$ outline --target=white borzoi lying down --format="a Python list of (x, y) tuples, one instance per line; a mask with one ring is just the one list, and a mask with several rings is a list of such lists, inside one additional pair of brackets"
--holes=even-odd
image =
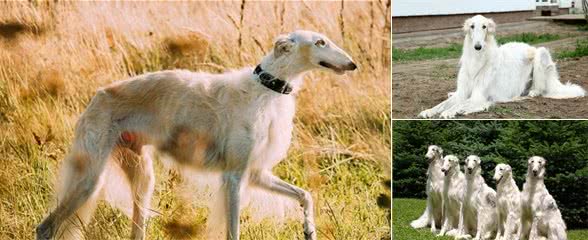
[(475, 233), (475, 239), (489, 239), (496, 230), (496, 192), (485, 183), (484, 179), (481, 175), (481, 160), (478, 156), (470, 155), (465, 160), (465, 167), (464, 165), (466, 183), (465, 186), (465, 191), (462, 208), (460, 215), (460, 226), (458, 238), (471, 238)]
[(436, 227), (442, 223), (442, 212), (443, 188), (444, 176), (441, 170), (443, 162), (443, 152), (442, 148), (435, 145), (430, 145), (425, 156), (429, 161), (429, 166), (427, 172), (427, 182), (426, 186), (427, 204), (425, 211), (423, 213), (418, 219), (411, 222), (411, 226), (416, 229), (431, 226), (431, 232), (436, 232)]
[(446, 155), (443, 160), (443, 164), (441, 170), (444, 174), (443, 195), (443, 222), (440, 233), (436, 236), (442, 236), (446, 235), (454, 236), (458, 234), (459, 220), (464, 193), (465, 181), (465, 175), (460, 171), (459, 159), (453, 155)]
[[(112, 84), (99, 90), (77, 122), (74, 141), (64, 163), (61, 190), (58, 194), (58, 206), (42, 222), (37, 228), (37, 239), (52, 239), (69, 226), (68, 222), (81, 220), (84, 224), (89, 220), (96, 205), (96, 194), (108, 179), (103, 179), (106, 163), (114, 162), (125, 172), (133, 197), (133, 210), (131, 239), (144, 239), (146, 215), (153, 189), (153, 171), (149, 154), (145, 154), (143, 146), (155, 149), (184, 166), (223, 173), (224, 192), (217, 202), (222, 206), (220, 216), (226, 216), (226, 239), (239, 239), (240, 197), (246, 186), (250, 184), (271, 192), (299, 200), (304, 212), (304, 234), (306, 239), (316, 239), (316, 231), (313, 216), (313, 201), (310, 193), (280, 179), (272, 174), (271, 169), (285, 158), (291, 141), (295, 108), (295, 95), (288, 94), (299, 90), (305, 72), (315, 69), (329, 69), (339, 73), (356, 69), (351, 57), (326, 37), (318, 33), (307, 31), (297, 31), (278, 37), (273, 49), (256, 68), (247, 67), (236, 71), (220, 74), (199, 73), (179, 70), (150, 73)], [(142, 152), (145, 159), (138, 157)]]
[(549, 193), (544, 184), (544, 180), (546, 160), (542, 157), (534, 156), (528, 159), (528, 169), (526, 178), (521, 195), (522, 205), (522, 239), (527, 239), (534, 240), (538, 239), (559, 240), (567, 240), (565, 221), (564, 223), (560, 212), (554, 199)]
[(517, 186), (512, 174), (512, 168), (506, 164), (498, 164), (495, 168), (494, 180), (496, 180), (497, 188), (497, 204), (498, 224), (498, 228), (496, 236), (496, 240), (501, 240), (520, 239), (521, 235), (521, 201), (519, 188)]
[(547, 49), (543, 47), (536, 48), (524, 43), (509, 43), (499, 47), (494, 37), (496, 25), (493, 20), (477, 15), (465, 21), (463, 28), (465, 35), (457, 80), (457, 91), (446, 100), (432, 108), (421, 112), (418, 117), (430, 118), (438, 114), (443, 118), (452, 118), (459, 114), (465, 115), (486, 110), (495, 102), (508, 102), (522, 96), (534, 97), (539, 96), (558, 99), (580, 97), (585, 96), (585, 90), (580, 86), (568, 83), (563, 85), (560, 81), (556, 67)]

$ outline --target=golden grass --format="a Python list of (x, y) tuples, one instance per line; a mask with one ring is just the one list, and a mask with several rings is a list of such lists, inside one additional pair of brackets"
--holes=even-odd
[[(324, 33), (349, 52), (359, 64), (360, 70), (345, 77), (323, 72), (314, 72), (309, 75), (298, 99), (294, 141), (288, 158), (275, 169), (275, 173), (287, 181), (312, 190), (320, 239), (380, 239), (388, 235), (390, 230), (386, 211), (377, 207), (376, 199), (386, 189), (380, 184), (390, 173), (390, 62), (389, 1), (377, 2), (185, 2), (165, 3), (95, 2), (85, 3), (63, 2), (0, 2), (0, 112), (0, 239), (32, 239), (35, 225), (46, 215), (53, 200), (54, 184), (59, 164), (69, 146), (76, 120), (98, 87), (145, 72), (176, 68), (216, 72), (245, 65), (255, 65), (271, 48), (276, 35), (298, 29), (307, 29)], [(184, 206), (173, 196), (169, 182), (172, 177), (157, 164), (157, 184), (152, 207), (162, 214), (150, 221), (148, 235), (153, 239), (200, 236), (208, 213), (204, 210), (180, 211)], [(102, 204), (86, 233), (89, 239), (118, 239), (128, 237), (130, 222), (120, 212)], [(302, 231), (301, 221), (291, 221), (284, 225), (277, 225), (269, 221), (258, 223), (245, 220), (242, 229), (243, 239), (300, 239)], [(190, 213), (191, 219), (180, 213)]]

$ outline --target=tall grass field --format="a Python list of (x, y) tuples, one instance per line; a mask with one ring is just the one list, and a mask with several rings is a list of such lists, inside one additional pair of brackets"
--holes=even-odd
[[(244, 66), (255, 66), (265, 54), (271, 50), (275, 36), (298, 29), (306, 29), (323, 33), (349, 53), (359, 65), (358, 71), (341, 76), (319, 70), (308, 74), (303, 89), (298, 93), (293, 144), (287, 158), (273, 170), (280, 178), (309, 190), (313, 197), (319, 239), (389, 239), (390, 230), (388, 213), (377, 206), (376, 198), (389, 190), (380, 183), (390, 177), (390, 19), (390, 0), (366, 2), (181, 2), (167, 3), (145, 2), (1, 2), (0, 8), (0, 239), (33, 239), (35, 227), (54, 205), (55, 181), (59, 178), (58, 169), (72, 140), (75, 123), (98, 88), (112, 82), (151, 71), (182, 68), (194, 71), (220, 72)], [(200, 198), (197, 194), (189, 198), (182, 195), (192, 189), (183, 187), (190, 178), (164, 167), (160, 161), (156, 161), (156, 187), (151, 206), (154, 217), (149, 222), (147, 231), (148, 239), (204, 239), (208, 209), (191, 201)], [(301, 218), (278, 219), (274, 218), (255, 219), (246, 208), (240, 222), (242, 239), (303, 239)], [(124, 239), (130, 236), (131, 221), (122, 212), (108, 204), (100, 204), (92, 222), (83, 228), (86, 239)]]

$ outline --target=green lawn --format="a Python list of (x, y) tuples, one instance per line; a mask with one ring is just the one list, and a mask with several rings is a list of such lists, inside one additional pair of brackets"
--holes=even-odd
[[(434, 239), (438, 240), (449, 239), (453, 239), (448, 237), (438, 238), (433, 234), (431, 233), (429, 228), (427, 228), (416, 230), (410, 226), (410, 222), (418, 218), (424, 210), (426, 206), (426, 201), (419, 199), (403, 199), (393, 198), (393, 239), (398, 240), (421, 240)], [(568, 240), (581, 240), (588, 239), (588, 229), (583, 230), (572, 230), (568, 231)]]
[[(393, 61), (415, 61), (431, 59), (443, 59), (456, 58), (460, 56), (462, 48), (462, 44), (454, 43), (446, 47), (437, 47), (431, 48), (425, 47), (421, 47), (413, 49), (401, 49), (393, 48), (393, 52), (392, 57)], [(497, 42), (500, 44), (511, 42), (522, 42), (532, 44), (530, 45), (558, 40), (569, 36), (563, 36), (556, 34), (551, 34), (519, 33), (521, 34), (516, 34), (499, 37), (497, 37)]]
[(558, 59), (571, 58), (577, 57), (588, 56), (588, 40), (584, 40), (582, 41), (578, 40), (576, 43), (576, 48), (573, 50), (568, 50), (557, 53), (556, 55)]

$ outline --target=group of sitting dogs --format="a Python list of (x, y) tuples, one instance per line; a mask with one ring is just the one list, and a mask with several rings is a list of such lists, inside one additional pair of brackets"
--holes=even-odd
[(425, 211), (420, 218), (410, 223), (413, 228), (421, 228), (430, 226), (431, 232), (437, 233), (437, 226), (441, 227), (438, 236), (453, 236), (457, 239), (484, 239), (511, 240), (526, 239), (534, 240), (538, 239), (559, 240), (567, 240), (565, 223), (558, 208), (555, 200), (549, 193), (544, 183), (546, 159), (538, 156), (534, 156), (528, 159), (528, 170), (522, 192), (520, 192), (513, 177), (513, 172), (511, 166), (504, 164), (498, 164), (495, 169), (494, 178), (496, 182), (496, 191), (487, 185), (481, 174), (481, 160), (478, 156), (470, 155), (465, 160), (464, 166), (465, 174), (461, 171), (458, 157), (451, 155), (443, 156), (443, 150), (440, 146), (430, 145), (426, 157), (429, 161), (426, 186), (427, 204)]

